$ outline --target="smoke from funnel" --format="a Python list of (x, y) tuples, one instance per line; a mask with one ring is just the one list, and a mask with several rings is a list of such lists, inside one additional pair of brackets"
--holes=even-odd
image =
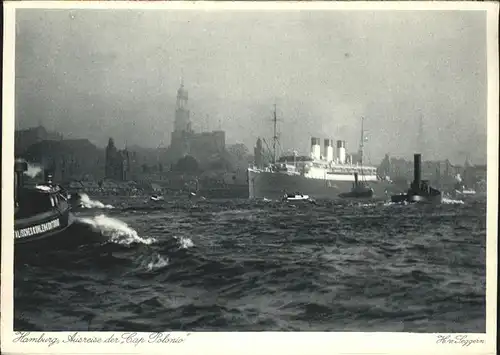
[(23, 173), (26, 175), (30, 177), (31, 178), (33, 178), (40, 174), (43, 170), (41, 167), (35, 164), (30, 163), (23, 159), (17, 159), (14, 161), (19, 162), (26, 162), (28, 165), (28, 169)]

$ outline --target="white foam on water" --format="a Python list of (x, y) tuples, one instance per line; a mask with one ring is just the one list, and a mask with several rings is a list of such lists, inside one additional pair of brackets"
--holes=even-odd
[(178, 240), (181, 249), (187, 249), (194, 246), (194, 244), (190, 238), (186, 237), (178, 237), (174, 236), (174, 238)]
[(378, 205), (375, 203), (359, 203), (358, 206), (361, 207), (373, 207)]
[[(457, 200), (446, 197), (442, 197), (441, 202), (443, 204), (464, 204), (464, 201), (460, 200)], [(384, 206), (391, 206), (402, 205), (406, 205), (410, 204), (406, 201), (402, 201), (404, 202), (388, 202), (384, 203)]]
[(160, 255), (161, 254), (155, 254), (157, 255), (153, 256), (152, 260), (147, 263), (146, 267), (148, 271), (151, 271), (159, 269), (169, 265), (169, 257), (165, 258)]
[(157, 241), (155, 238), (149, 237), (143, 238), (138, 235), (137, 231), (130, 227), (124, 222), (114, 218), (102, 214), (100, 215), (88, 218), (78, 218), (78, 221), (88, 225), (95, 231), (106, 237), (109, 237), (111, 242), (123, 245), (129, 245), (135, 243), (149, 245)]
[(442, 203), (445, 204), (464, 204), (464, 201), (460, 200), (457, 200), (446, 197), (443, 197), (442, 199)]
[(80, 199), (81, 205), (82, 207), (92, 209), (90, 208), (109, 209), (115, 208), (113, 206), (109, 204), (105, 205), (101, 201), (95, 200), (90, 199), (90, 198), (87, 194), (83, 193), (80, 194)]
[(395, 202), (389, 201), (390, 202), (386, 202), (382, 205), (387, 206), (398, 206), (407, 205), (410, 203), (406, 201), (399, 202)]

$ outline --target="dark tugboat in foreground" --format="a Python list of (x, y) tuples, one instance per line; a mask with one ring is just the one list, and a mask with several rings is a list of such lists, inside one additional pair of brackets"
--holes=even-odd
[(15, 215), (14, 230), (15, 244), (28, 243), (48, 238), (53, 237), (66, 230), (73, 222), (73, 217), (71, 213), (71, 207), (67, 200), (67, 196), (59, 186), (53, 185), (50, 176), (44, 184), (36, 184), (32, 186), (25, 186), (24, 181), (24, 174), (28, 168), (28, 164), (23, 161), (16, 161), (14, 169), (15, 173), (14, 182), (14, 194), (15, 206), (14, 211)]
[(414, 154), (414, 180), (411, 184), (410, 187), (406, 193), (391, 196), (391, 201), (397, 203), (405, 203), (403, 202), (411, 203), (415, 202), (434, 203), (441, 203), (442, 195), (440, 191), (436, 189), (429, 186), (429, 182), (426, 180), (421, 180), (421, 154)]

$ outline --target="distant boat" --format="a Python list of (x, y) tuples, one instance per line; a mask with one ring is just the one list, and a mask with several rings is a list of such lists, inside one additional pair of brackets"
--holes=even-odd
[(311, 202), (313, 201), (310, 197), (309, 195), (305, 195), (298, 193), (294, 193), (296, 194), (285, 194), (282, 199), (284, 201), (294, 202), (299, 201), (304, 201)]
[(57, 236), (73, 224), (73, 217), (71, 213), (71, 206), (68, 202), (67, 195), (61, 187), (52, 184), (50, 174), (47, 183), (30, 186), (24, 186), (23, 175), (28, 168), (28, 163), (21, 161), (16, 161), (14, 166), (15, 176), (15, 203), (14, 232), (15, 244), (22, 244)]
[(455, 188), (454, 192), (456, 196), (472, 196), (476, 195), (476, 191), (473, 189), (465, 187), (467, 186), (457, 184), (455, 187)]
[(150, 198), (150, 200), (155, 201), (163, 201), (164, 199), (164, 197), (159, 195), (152, 195)]
[(391, 196), (391, 201), (397, 203), (407, 202), (408, 203), (418, 202), (435, 203), (441, 203), (442, 195), (440, 191), (430, 186), (428, 180), (421, 180), (421, 154), (414, 154), (414, 179), (409, 188), (407, 192), (396, 195)]

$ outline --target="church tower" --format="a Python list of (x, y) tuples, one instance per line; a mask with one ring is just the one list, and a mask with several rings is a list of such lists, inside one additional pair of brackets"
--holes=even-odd
[(109, 138), (108, 144), (106, 148), (105, 155), (105, 178), (114, 179), (116, 178), (117, 172), (117, 159), (118, 152), (114, 142), (113, 138)]
[(175, 113), (174, 128), (173, 132), (171, 134), (171, 141), (169, 149), (169, 155), (171, 160), (176, 161), (190, 152), (190, 143), (194, 133), (191, 127), (190, 114), (188, 107), (188, 93), (184, 86), (183, 79), (181, 79), (181, 85), (177, 92), (177, 96)]
[(177, 132), (191, 132), (190, 112), (188, 108), (188, 92), (184, 88), (184, 84), (182, 79), (181, 81), (181, 85), (177, 92), (176, 110), (175, 112), (174, 131)]

